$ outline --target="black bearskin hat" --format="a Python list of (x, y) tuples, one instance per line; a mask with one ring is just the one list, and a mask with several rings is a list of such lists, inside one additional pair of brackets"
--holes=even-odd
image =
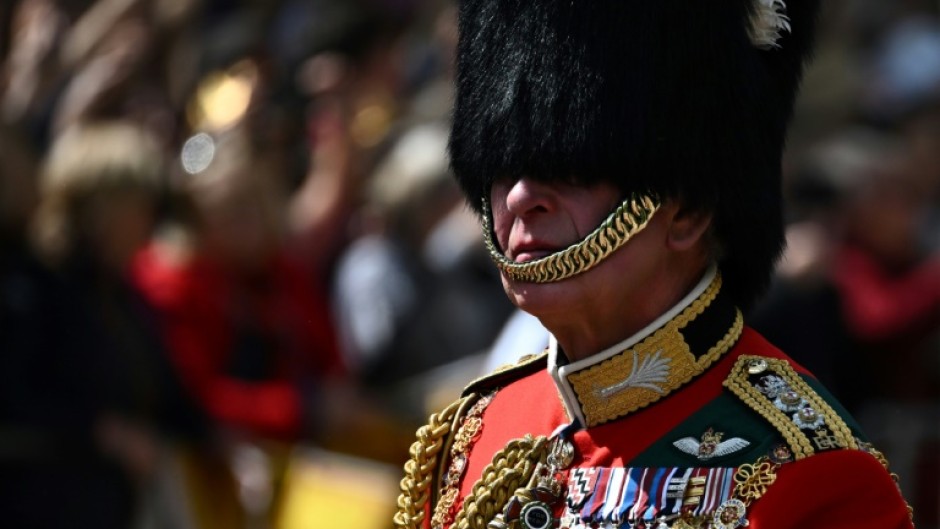
[(471, 205), (478, 211), (494, 180), (501, 177), (573, 181), (586, 184), (603, 180), (617, 183), (626, 192), (643, 192), (682, 199), (688, 205), (712, 211), (715, 232), (720, 244), (724, 283), (740, 307), (748, 307), (766, 287), (784, 243), (779, 164), (804, 58), (809, 52), (818, 0), (738, 0), (460, 0), (456, 105), (449, 148), (453, 169)]

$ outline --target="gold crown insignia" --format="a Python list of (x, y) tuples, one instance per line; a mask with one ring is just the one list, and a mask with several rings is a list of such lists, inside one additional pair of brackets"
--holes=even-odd
[(719, 444), (724, 434), (723, 432), (716, 432), (710, 427), (706, 432), (704, 432), (701, 438), (701, 444)]

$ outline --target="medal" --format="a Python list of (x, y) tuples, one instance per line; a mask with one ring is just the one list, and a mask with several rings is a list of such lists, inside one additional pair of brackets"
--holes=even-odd
[(713, 525), (718, 529), (735, 529), (739, 527), (745, 527), (749, 525), (748, 521), (745, 517), (747, 507), (745, 503), (737, 499), (730, 499), (725, 502), (714, 512), (713, 519)]
[(572, 463), (574, 456), (574, 445), (562, 433), (552, 440), (550, 450), (545, 462), (538, 464), (526, 488), (518, 489), (501, 513), (488, 523), (488, 529), (550, 529), (558, 525), (559, 519), (555, 517), (555, 510), (564, 504), (567, 478), (563, 473)]

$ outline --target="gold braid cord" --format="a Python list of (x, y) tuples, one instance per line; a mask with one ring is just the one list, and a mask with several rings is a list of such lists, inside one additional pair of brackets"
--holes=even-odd
[(529, 435), (509, 442), (506, 447), (495, 454), (490, 464), (484, 468), (481, 478), (473, 486), (455, 517), (453, 529), (486, 529), (489, 522), (502, 512), (504, 508), (519, 488), (528, 484), (538, 464), (545, 462), (550, 448), (549, 439), (544, 436), (534, 437)]
[(761, 366), (754, 374), (766, 373), (780, 378), (825, 419), (824, 424), (829, 428), (838, 447), (857, 449), (858, 445), (849, 428), (834, 409), (805, 382), (786, 360), (749, 355), (742, 355), (737, 360), (730, 373), (722, 384), (741, 399), (743, 403), (760, 414), (780, 432), (797, 460), (812, 456), (816, 451), (811, 440), (794, 421), (788, 413), (777, 408), (748, 378), (749, 370), (756, 366)]
[(637, 233), (644, 229), (661, 204), (651, 196), (634, 194), (630, 196), (595, 229), (581, 241), (550, 255), (525, 263), (516, 263), (507, 258), (499, 249), (493, 235), (489, 206), (485, 198), (482, 205), (484, 240), (490, 255), (498, 268), (515, 280), (538, 283), (561, 281), (589, 270), (598, 264), (628, 241)]
[[(484, 468), (481, 478), (475, 483), (456, 514), (452, 527), (459, 529), (485, 529), (489, 521), (499, 514), (520, 487), (524, 487), (530, 480), (538, 464), (546, 462), (550, 446), (547, 438), (543, 436), (535, 437), (528, 435), (523, 438), (511, 441), (507, 446), (495, 454), (490, 464)], [(400, 483), (401, 491), (397, 504), (398, 509), (393, 519), (395, 527), (405, 529), (418, 529), (426, 518), (431, 497), (433, 481), (449, 434), (453, 429), (454, 421), (475, 397), (469, 396), (455, 402), (440, 413), (432, 415), (428, 424), (417, 431), (417, 440), (410, 448), (410, 458), (404, 466), (404, 477)]]
[(392, 519), (397, 528), (418, 529), (427, 515), (425, 508), (430, 500), (432, 485), (439, 462), (439, 456), (443, 449), (448, 435), (452, 429), (452, 422), (471, 397), (466, 397), (455, 402), (439, 413), (431, 415), (429, 423), (417, 430), (417, 439), (410, 449), (410, 458), (404, 466), (404, 476), (400, 483), (401, 491), (397, 502), (398, 510)]

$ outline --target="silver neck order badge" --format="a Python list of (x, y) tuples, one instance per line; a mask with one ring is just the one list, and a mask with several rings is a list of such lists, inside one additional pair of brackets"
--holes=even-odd
[(556, 282), (576, 276), (593, 268), (626, 243), (635, 235), (644, 229), (661, 204), (658, 200), (649, 195), (641, 194), (633, 194), (628, 197), (595, 229), (582, 240), (547, 256), (524, 263), (513, 262), (500, 250), (494, 236), (490, 210), (486, 198), (482, 203), (482, 218), (485, 245), (496, 266), (513, 280), (538, 283)]

